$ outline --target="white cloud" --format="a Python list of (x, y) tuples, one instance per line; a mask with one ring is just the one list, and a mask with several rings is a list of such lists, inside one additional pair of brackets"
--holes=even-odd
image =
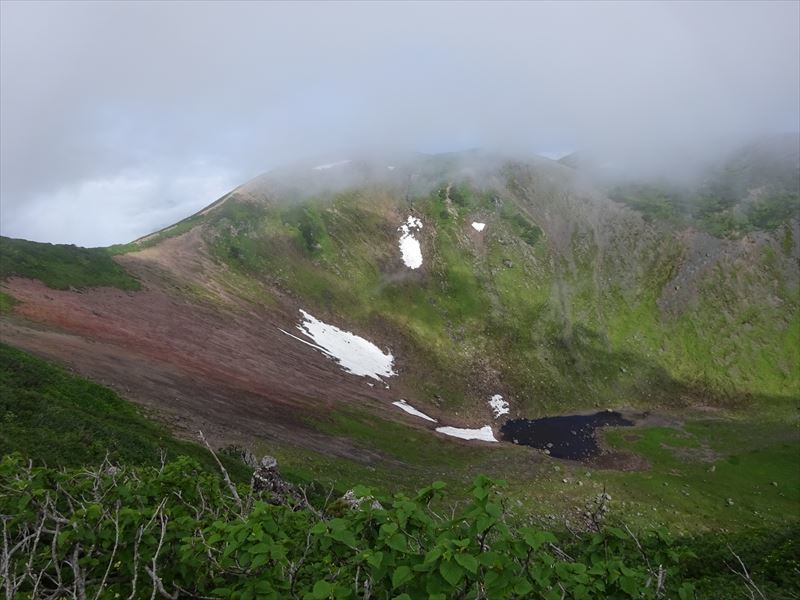
[[(622, 159), (669, 150), (685, 160), (719, 149), (720, 137), (800, 129), (800, 2), (748, 2), (433, 3), (9, 2), (0, 2), (0, 200), (4, 233), (79, 242), (127, 239), (180, 215), (175, 206), (197, 207), (167, 181), (182, 177), (201, 156), (213, 165), (208, 185), (226, 168), (249, 178), (269, 168), (314, 156), (345, 156), (353, 147), (379, 147), (394, 150), (450, 151), (475, 146), (514, 153), (567, 148), (618, 151)], [(70, 210), (88, 206), (97, 209), (98, 224), (86, 225), (88, 215), (76, 220)], [(202, 195), (208, 186), (196, 180), (185, 184)], [(132, 214), (111, 192), (135, 206)], [(166, 201), (163, 211), (152, 207), (155, 199)], [(114, 207), (121, 209), (116, 223), (108, 212)], [(236, 32), (216, 44), (220, 32)]]
[(4, 210), (0, 226), (4, 235), (55, 243), (72, 243), (84, 246), (103, 246), (130, 241), (175, 222), (201, 209), (234, 188), (238, 183), (236, 175), (228, 171), (204, 172), (198, 170), (169, 177), (148, 172), (126, 172), (107, 178), (91, 179), (36, 196), (28, 203)]

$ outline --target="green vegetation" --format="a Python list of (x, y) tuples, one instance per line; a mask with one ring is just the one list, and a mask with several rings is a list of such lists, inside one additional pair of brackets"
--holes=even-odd
[[(233, 487), (186, 458), (155, 468), (112, 467), (108, 462), (97, 468), (60, 471), (30, 466), (14, 455), (0, 462), (0, 514), (5, 514), (3, 560), (8, 566), (1, 576), (12, 598), (48, 593), (116, 597), (158, 594), (176, 597), (345, 599), (369, 596), (379, 598), (586, 598), (727, 597), (756, 589), (772, 598), (787, 598), (798, 581), (796, 531), (772, 539), (769, 532), (745, 538), (724, 537), (731, 546), (730, 555), (716, 546), (717, 539), (674, 540), (663, 530), (636, 531), (608, 522), (605, 493), (597, 497), (590, 531), (562, 536), (519, 522), (489, 478), (479, 477), (471, 488), (468, 501), (449, 510), (444, 483), (436, 482), (412, 496), (376, 497), (371, 490), (359, 486), (354, 496), (362, 499), (353, 508), (340, 501), (315, 507), (240, 485)], [(733, 550), (753, 561), (747, 571), (734, 560)], [(708, 595), (694, 595), (698, 589), (707, 589)], [(700, 556), (696, 550), (712, 550)]]
[[(498, 207), (490, 194), (479, 192), (465, 184), (450, 187), (449, 200), (446, 185), (427, 197), (415, 198), (412, 211), (424, 217), (426, 228), (435, 234), (436, 244), (427, 248), (425, 275), (408, 278), (386, 278), (379, 267), (395, 262), (398, 233), (391, 225), (394, 198), (347, 192), (330, 199), (323, 198), (287, 207), (261, 207), (233, 199), (214, 213), (215, 249), (217, 257), (239, 272), (261, 279), (265, 277), (280, 288), (288, 288), (306, 301), (320, 316), (333, 313), (347, 321), (357, 321), (391, 333), (390, 339), (403, 338), (413, 351), (408, 353), (414, 361), (414, 368), (426, 376), (419, 378), (420, 393), (429, 398), (439, 397), (449, 405), (462, 404), (466, 393), (464, 378), (453, 378), (453, 373), (470, 369), (470, 362), (486, 349), (486, 315), (491, 312), (492, 297), (486, 291), (492, 284), (489, 268), (476, 268), (476, 250), (464, 247), (461, 237), (473, 211), (497, 213), (499, 227), (511, 240), (521, 236), (526, 248), (542, 249), (541, 230), (511, 206)], [(501, 270), (505, 259), (517, 259), (519, 249), (507, 245), (505, 254), (494, 259)]]
[(180, 221), (173, 225), (153, 233), (145, 237), (140, 240), (123, 244), (116, 244), (109, 247), (105, 250), (112, 255), (119, 255), (137, 251), (146, 248), (154, 246), (167, 239), (181, 235), (187, 232), (199, 224), (204, 221), (204, 215), (198, 213)]
[(18, 303), (14, 297), (9, 294), (0, 291), (0, 314), (8, 313), (12, 311), (14, 305)]
[[(588, 499), (606, 489), (614, 496), (614, 512), (641, 527), (664, 526), (679, 532), (729, 527), (784, 526), (800, 505), (800, 475), (795, 468), (799, 444), (796, 430), (790, 425), (779, 426), (769, 422), (690, 421), (681, 428), (618, 429), (607, 434), (608, 443), (615, 449), (635, 453), (650, 462), (650, 468), (640, 472), (596, 471), (588, 478), (584, 467), (536, 457), (522, 447), (505, 444), (490, 448), (457, 443), (424, 430), (352, 410), (340, 410), (325, 418), (310, 419), (308, 424), (321, 432), (348, 439), (368, 452), (378, 451), (387, 459), (366, 465), (286, 445), (266, 444), (253, 450), (277, 456), (289, 480), (332, 486), (341, 493), (360, 482), (385, 490), (409, 492), (436, 477), (445, 479), (454, 492), (463, 493), (469, 481), (482, 472), (510, 481), (507, 494), (523, 503), (522, 514), (560, 513), (567, 506), (583, 507)], [(205, 450), (193, 444), (177, 441), (162, 427), (145, 418), (136, 407), (109, 390), (17, 350), (0, 345), (0, 453), (20, 452), (24, 457), (56, 467), (98, 464), (108, 455), (110, 460), (136, 465), (157, 465), (160, 449), (169, 457), (190, 456), (213, 470), (214, 465)], [(237, 453), (223, 453), (223, 460), (236, 480), (245, 481), (250, 475)]]
[(625, 500), (624, 512), (631, 518), (639, 514), (644, 521), (668, 524), (671, 530), (690, 532), (699, 528), (715, 530), (725, 529), (734, 522), (738, 530), (747, 530), (767, 526), (779, 528), (797, 517), (800, 504), (800, 473), (796, 467), (800, 445), (796, 428), (788, 425), (782, 426), (754, 419), (750, 421), (694, 420), (681, 427), (657, 427), (613, 430), (606, 434), (607, 443), (617, 451), (633, 453), (648, 460), (649, 468), (638, 472), (624, 473), (609, 471), (603, 475), (603, 481), (612, 495)]
[[(797, 525), (793, 519), (800, 499), (800, 474), (796, 472), (797, 433), (789, 424), (781, 429), (767, 422), (692, 421), (681, 428), (616, 429), (605, 436), (614, 448), (636, 452), (650, 460), (652, 468), (643, 472), (586, 471), (587, 467), (546, 460), (533, 480), (523, 464), (532, 459), (519, 447), (486, 449), (448, 442), (423, 431), (352, 412), (340, 412), (317, 428), (354, 440), (414, 466), (383, 465), (378, 471), (282, 447), (270, 448), (294, 479), (312, 483), (308, 493), (317, 507), (278, 505), (267, 493), (252, 493), (245, 484), (250, 472), (230, 451), (219, 454), (237, 484), (241, 507), (217, 473), (212, 457), (196, 445), (176, 441), (114, 393), (21, 352), (0, 345), (0, 452), (8, 455), (0, 465), (0, 514), (15, 515), (7, 523), (10, 539), (24, 542), (10, 562), (9, 578), (21, 598), (31, 594), (32, 579), (43, 569), (58, 582), (56, 563), (61, 567), (61, 584), (69, 591), (76, 581), (67, 563), (78, 552), (87, 592), (94, 596), (109, 568), (100, 597), (130, 594), (136, 578), (139, 593), (148, 594), (154, 582), (143, 566), (156, 564), (158, 576), (169, 593), (240, 597), (348, 598), (355, 594), (355, 579), (371, 581), (373, 597), (474, 596), (480, 588), (487, 597), (561, 597), (562, 589), (568, 597), (651, 598), (660, 564), (668, 597), (727, 598), (744, 592), (747, 585), (729, 569), (741, 569), (727, 545), (743, 560), (755, 585), (770, 598), (782, 598), (797, 582)], [(575, 504), (586, 507), (589, 515), (578, 536), (561, 531), (560, 521), (530, 528), (531, 515)], [(427, 472), (445, 472), (455, 495), (443, 497), (444, 484), (436, 483), (415, 494), (390, 497), (355, 485), (360, 479), (384, 488), (407, 489)], [(385, 508), (346, 509), (341, 503), (321, 504), (330, 483), (340, 492), (354, 485), (360, 496), (376, 496)], [(464, 482), (477, 471), (492, 472), (512, 479), (501, 495), (482, 477), (470, 488)], [(160, 448), (170, 457), (190, 455), (161, 467)], [(33, 548), (34, 532), (44, 516), (45, 532)], [(671, 539), (665, 527), (674, 532), (691, 531), (691, 537)], [(714, 533), (735, 522), (736, 533)], [(66, 529), (47, 519), (63, 519), (72, 524)], [(28, 459), (52, 466), (28, 468)], [(291, 563), (303, 565), (289, 576)], [(57, 563), (49, 562), (56, 547)]]
[(662, 221), (675, 222), (681, 216), (687, 213), (687, 207), (685, 201), (677, 194), (671, 193), (648, 186), (634, 186), (629, 188), (615, 188), (609, 195), (611, 199), (620, 202), (641, 213), (644, 219), (648, 222)]
[(501, 213), (502, 217), (510, 223), (512, 230), (517, 236), (530, 246), (534, 247), (544, 233), (539, 227), (532, 223), (519, 212), (510, 205), (504, 205)]
[(56, 289), (82, 288), (104, 286), (114, 287), (124, 290), (139, 290), (141, 284), (112, 259), (108, 250), (104, 248), (84, 248), (71, 245), (50, 244), (0, 237), (0, 280), (15, 276), (37, 279), (49, 287)]
[[(786, 221), (797, 213), (798, 195), (770, 191), (746, 200), (721, 186), (690, 194), (652, 187), (620, 190), (615, 196), (661, 227), (645, 227), (629, 211), (615, 211), (601, 224), (583, 199), (548, 189), (546, 180), (510, 169), (502, 194), (437, 172), (435, 190), (401, 197), (393, 191), (367, 187), (285, 203), (258, 203), (231, 195), (213, 211), (193, 216), (137, 243), (100, 250), (1, 239), (0, 277), (37, 277), (52, 287), (139, 286), (110, 256), (146, 247), (200, 225), (214, 257), (225, 269), (214, 270), (212, 285), (186, 284), (179, 292), (226, 306), (219, 289), (267, 307), (289, 298), (319, 317), (393, 349), (418, 405), (473, 422), (488, 422), (487, 396), (500, 392), (526, 417), (616, 406), (656, 411), (659, 425), (606, 431), (602, 444), (612, 452), (595, 465), (568, 464), (513, 444), (468, 445), (386, 417), (378, 407), (344, 404), (305, 419), (318, 435), (344, 439), (367, 458), (359, 462), (293, 445), (263, 441), (251, 449), (277, 456), (289, 481), (310, 483), (309, 496), (317, 505), (286, 507), (242, 484), (251, 476), (235, 449), (220, 453), (244, 501), (241, 507), (217, 474), (213, 457), (196, 445), (178, 441), (114, 393), (6, 346), (0, 346), (0, 453), (17, 452), (0, 469), (0, 514), (20, 516), (7, 524), (20, 540), (52, 514), (63, 514), (74, 528), (48, 522), (40, 550), (31, 549), (38, 569), (60, 569), (67, 594), (76, 576), (67, 562), (77, 550), (90, 597), (129, 596), (135, 576), (144, 596), (158, 583), (143, 567), (156, 565), (166, 592), (182, 596), (338, 598), (360, 594), (369, 579), (373, 597), (646, 597), (653, 594), (660, 564), (666, 571), (666, 597), (730, 598), (746, 592), (735, 550), (766, 597), (783, 598), (798, 582), (798, 507), (800, 503), (797, 413), (800, 388), (800, 292), (796, 281), (795, 236)], [(407, 495), (379, 496), (385, 509), (348, 510), (319, 502), (331, 488), (340, 493), (360, 483)], [(423, 265), (418, 271), (405, 270), (399, 260), (397, 227), (410, 213), (422, 219)], [(689, 225), (729, 239), (755, 229), (769, 231), (752, 244), (700, 238), (700, 248), (690, 249), (674, 231)], [(18, 596), (33, 595), (27, 563), (15, 562), (10, 582), (21, 576)], [(500, 495), (483, 477), (469, 487), (480, 472), (510, 481)], [(0, 291), (0, 313), (9, 313), (17, 300)], [(444, 497), (440, 483), (412, 493), (433, 479), (444, 479), (452, 496)], [(159, 449), (169, 457), (190, 456), (160, 468)], [(597, 523), (597, 498), (611, 514)], [(469, 226), (473, 220), (488, 223), (480, 236)], [(51, 468), (27, 470), (27, 459)], [(65, 493), (84, 504), (67, 507)], [(578, 536), (561, 531), (566, 520)]]
[[(172, 458), (182, 455), (190, 456), (211, 467), (212, 462), (206, 452), (197, 445), (175, 440), (165, 428), (155, 424), (143, 416), (136, 407), (112, 391), (4, 344), (0, 344), (0, 455), (15, 452), (53, 467), (98, 464), (107, 456), (109, 460), (142, 465), (157, 464), (160, 449)], [(248, 476), (244, 466), (230, 461), (232, 473), (241, 478)]]
[(736, 194), (730, 189), (715, 185), (698, 191), (690, 191), (656, 187), (649, 185), (630, 185), (617, 187), (610, 192), (609, 197), (641, 213), (647, 222), (664, 222), (683, 226), (692, 225), (717, 237), (736, 238), (747, 233), (759, 230), (775, 231), (791, 218), (800, 218), (800, 193), (780, 189), (768, 191), (752, 201)]
[[(780, 397), (800, 397), (800, 374), (790, 366), (800, 359), (800, 321), (797, 317), (800, 299), (796, 285), (777, 289), (781, 304), (768, 303), (758, 291), (768, 280), (783, 281), (790, 233), (782, 233), (779, 242), (764, 247), (765, 266), (746, 279), (741, 269), (719, 268), (702, 282), (691, 309), (668, 315), (660, 304), (665, 287), (680, 269), (684, 251), (669, 233), (641, 240), (635, 227), (602, 241), (591, 228), (575, 226), (569, 250), (557, 249), (531, 217), (531, 201), (526, 195), (503, 198), (463, 181), (437, 187), (432, 193), (402, 201), (385, 192), (355, 190), (289, 204), (267, 205), (232, 198), (206, 217), (215, 256), (240, 278), (261, 281), (299, 298), (314, 315), (360, 331), (382, 343), (402, 347), (404, 359), (417, 376), (412, 383), (419, 397), (449, 408), (475, 404), (475, 386), (462, 374), (482, 370), (488, 362), (528, 417), (586, 407), (587, 397), (597, 406), (676, 406), (699, 394), (710, 403), (734, 408), (746, 398), (758, 398), (781, 413), (791, 409)], [(421, 217), (424, 265), (417, 273), (402, 269), (399, 262), (396, 227), (408, 213)], [(489, 222), (479, 241), (469, 236), (471, 220)], [(653, 195), (662, 205), (672, 199)], [(501, 391), (483, 388), (481, 396)]]
[(800, 195), (786, 193), (763, 199), (759, 199), (747, 207), (747, 218), (750, 225), (755, 229), (770, 230), (774, 230), (778, 228), (790, 218), (800, 218)]

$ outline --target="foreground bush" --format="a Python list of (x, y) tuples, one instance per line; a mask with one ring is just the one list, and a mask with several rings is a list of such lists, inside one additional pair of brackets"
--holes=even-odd
[(551, 533), (516, 525), (490, 480), (482, 477), (474, 482), (469, 503), (447, 509), (443, 483), (434, 483), (412, 498), (401, 495), (374, 500), (366, 488), (354, 492), (361, 502), (335, 501), (317, 509), (303, 501), (277, 505), (272, 497), (203, 470), (198, 463), (185, 458), (157, 467), (126, 468), (105, 464), (96, 469), (57, 470), (30, 466), (16, 455), (0, 462), (0, 513), (3, 539), (0, 560), (0, 584), (7, 597), (137, 598), (143, 597), (296, 598), (620, 598), (693, 597), (692, 585), (679, 582), (679, 563), (683, 558), (663, 533), (635, 536), (631, 531), (602, 526), (597, 511), (597, 530), (561, 540)]

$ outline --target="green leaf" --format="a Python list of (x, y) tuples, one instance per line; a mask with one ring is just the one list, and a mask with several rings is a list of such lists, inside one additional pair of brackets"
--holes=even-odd
[(333, 531), (330, 535), (331, 538), (352, 547), (356, 545), (356, 541), (355, 536), (353, 532), (348, 530), (342, 530), (338, 531)]
[(477, 518), (475, 523), (477, 532), (482, 533), (494, 524), (496, 523), (496, 519), (489, 516), (485, 514), (480, 514)]
[(619, 579), (619, 584), (621, 589), (631, 597), (635, 597), (637, 594), (637, 586), (636, 581), (633, 577), (627, 576), (621, 576)]
[(223, 558), (227, 558), (234, 552), (239, 548), (239, 544), (234, 541), (230, 541), (227, 545), (223, 552)]
[(401, 586), (411, 580), (413, 576), (411, 569), (407, 566), (404, 565), (399, 567), (393, 572), (392, 577), (392, 588), (395, 589)]
[(587, 588), (583, 585), (578, 584), (572, 590), (572, 595), (575, 600), (590, 600), (592, 596)]
[(320, 521), (310, 529), (310, 533), (319, 535), (327, 532), (328, 528), (326, 522)]
[(520, 596), (527, 597), (533, 589), (533, 585), (526, 579), (521, 579), (514, 587), (514, 592)]
[(250, 565), (250, 570), (254, 570), (264, 565), (268, 562), (269, 558), (267, 554), (257, 554), (253, 559)]
[(400, 552), (407, 552), (407, 541), (404, 535), (400, 533), (396, 533), (389, 538), (386, 542), (389, 547), (396, 550)]
[(485, 551), (478, 555), (477, 559), (481, 564), (485, 566), (490, 567), (501, 564), (500, 556), (497, 552), (491, 551)]
[(458, 553), (460, 554), (455, 554), (454, 558), (458, 564), (471, 573), (476, 574), (478, 566), (478, 561), (475, 557), (470, 554), (462, 553)]
[(472, 490), (472, 496), (478, 500), (482, 500), (486, 498), (489, 494), (489, 490), (485, 488), (481, 487), (477, 487)]
[(680, 600), (692, 600), (695, 598), (694, 587), (691, 583), (685, 582), (681, 586), (678, 590), (678, 595)]
[(605, 529), (606, 532), (619, 539), (627, 540), (628, 538), (627, 534), (619, 528), (613, 527), (609, 527)]
[(335, 532), (345, 530), (348, 526), (348, 522), (345, 520), (340, 518), (336, 518), (329, 521), (328, 525), (331, 531)]
[(223, 538), (222, 534), (216, 533), (212, 535), (206, 540), (209, 545), (213, 545), (217, 543), (223, 539)]
[(547, 542), (555, 543), (557, 540), (553, 534), (549, 532), (539, 531), (528, 528), (526, 528), (521, 531), (523, 539), (527, 545), (535, 550), (538, 549)]
[(249, 549), (250, 553), (255, 555), (264, 554), (268, 554), (271, 548), (270, 544), (262, 543), (258, 544)]
[(442, 554), (442, 549), (440, 546), (436, 546), (425, 554), (424, 561), (422, 561), (426, 564), (434, 562), (440, 558)]
[(319, 580), (321, 581), (317, 581), (313, 587), (312, 596), (317, 600), (323, 600), (329, 598), (332, 594), (334, 589), (334, 585), (324, 580)]
[(26, 494), (22, 496), (21, 496), (18, 501), (17, 506), (18, 511), (21, 512), (26, 508), (28, 504), (31, 500), (31, 496), (27, 494)]
[(358, 498), (362, 498), (373, 495), (371, 489), (363, 485), (358, 485), (354, 486), (353, 491), (354, 495)]
[(492, 570), (486, 573), (483, 580), (484, 585), (488, 588), (499, 587), (502, 585), (501, 576), (500, 572)]
[(450, 560), (440, 562), (439, 571), (442, 576), (450, 585), (454, 586), (458, 584), (463, 577), (464, 573), (463, 569), (454, 561)]
[(378, 551), (368, 555), (366, 559), (368, 563), (372, 566), (376, 568), (380, 567), (384, 556), (383, 552)]

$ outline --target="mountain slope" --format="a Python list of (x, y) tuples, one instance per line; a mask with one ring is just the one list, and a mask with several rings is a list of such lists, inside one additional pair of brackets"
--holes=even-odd
[[(539, 456), (512, 444), (462, 443), (430, 430), (440, 426), (499, 429), (488, 400), (497, 393), (510, 404), (510, 416), (533, 417), (613, 407), (657, 412), (662, 424), (726, 414), (774, 423), (794, 418), (800, 392), (799, 239), (798, 219), (786, 219), (773, 229), (726, 240), (670, 220), (651, 220), (591, 187), (570, 168), (544, 159), (526, 163), (475, 153), (400, 157), (291, 169), (262, 176), (234, 190), (207, 209), (168, 229), (108, 252), (142, 288), (136, 291), (107, 287), (52, 290), (11, 264), (1, 290), (16, 300), (0, 321), (2, 340), (73, 368), (162, 413), (178, 431), (202, 429), (216, 442), (260, 447), (328, 474), (351, 470), (367, 482), (427, 481), (430, 475), (502, 471), (512, 465), (523, 483), (551, 469)], [(377, 379), (349, 374), (297, 327), (304, 320), (302, 311), (372, 342), (381, 353), (392, 353), (394, 376)], [(409, 230), (420, 246), (421, 267), (408, 268), (399, 247), (410, 217), (422, 224)], [(391, 404), (402, 399), (439, 423), (418, 418)], [(755, 443), (783, 443), (792, 437), (782, 430), (772, 439)], [(774, 465), (784, 465), (786, 450), (775, 447)], [(724, 442), (720, 453), (736, 452)]]

